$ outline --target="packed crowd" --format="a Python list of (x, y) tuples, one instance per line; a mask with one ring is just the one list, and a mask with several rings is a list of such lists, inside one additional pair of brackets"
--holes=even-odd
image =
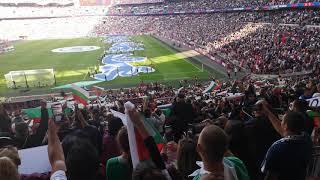
[[(311, 159), (320, 158), (312, 155), (314, 146), (319, 145), (319, 106), (309, 106), (308, 99), (320, 97), (320, 74), (319, 70), (307, 76), (284, 78), (276, 80), (260, 81), (245, 77), (240, 81), (232, 81), (220, 82), (212, 77), (212, 81), (221, 85), (213, 91), (204, 91), (210, 83), (202, 83), (195, 79), (191, 81), (181, 81), (179, 89), (162, 85), (158, 83), (150, 84), (141, 83), (138, 87), (130, 89), (121, 89), (113, 91), (105, 91), (100, 97), (109, 99), (108, 105), (81, 109), (76, 105), (71, 109), (63, 105), (64, 112), (61, 120), (57, 121), (55, 117), (50, 117), (45, 100), (41, 104), (41, 120), (37, 123), (17, 111), (12, 113), (6, 111), (1, 105), (0, 112), (0, 128), (1, 132), (0, 143), (0, 178), (8, 180), (29, 179), (49, 179), (58, 180), (64, 179), (87, 180), (106, 179), (110, 180), (127, 179), (147, 180), (152, 179), (170, 179), (174, 180), (191, 179), (237, 179), (241, 180), (256, 179), (303, 179), (307, 176), (318, 176), (319, 171), (313, 172), (305, 170), (319, 168), (319, 164), (312, 164)], [(50, 173), (19, 174), (17, 168), (21, 163), (17, 150), (39, 146), (43, 144), (48, 144), (48, 155), (52, 169)], [(129, 132), (129, 124), (125, 123), (112, 110), (126, 113), (143, 140), (145, 146), (151, 157), (151, 161), (133, 166), (133, 160)], [(164, 146), (160, 149), (146, 125), (147, 122), (162, 135), (164, 140)], [(126, 101), (131, 101), (135, 103), (135, 108), (127, 105)]]
[(188, 46), (194, 49), (200, 49), (206, 53), (214, 56), (219, 55), (233, 64), (249, 70), (254, 73), (262, 74), (276, 74), (310, 70), (318, 65), (319, 53), (317, 50), (319, 46), (319, 29), (316, 27), (319, 23), (319, 15), (316, 11), (310, 10), (302, 11), (289, 11), (252, 13), (225, 13), (182, 15), (154, 16), (128, 16), (124, 18), (116, 16), (110, 16), (104, 19), (104, 24), (98, 25), (95, 29), (96, 34), (102, 35), (109, 34), (152, 34), (158, 37), (175, 41), (179, 44)]
[(164, 0), (114, 0), (113, 4), (114, 2), (114, 4), (125, 5), (139, 4), (143, 4), (148, 3), (148, 4), (153, 3), (151, 4), (156, 3), (164, 2)]
[(270, 5), (280, 5), (292, 3), (307, 2), (314, 2), (314, 1), (286, 0), (262, 0), (258, 1), (252, 0), (241, 0), (237, 1), (227, 0), (223, 1), (211, 0), (167, 0), (162, 3), (151, 4), (146, 4), (142, 3), (129, 6), (125, 5), (124, 7), (121, 3), (114, 6), (110, 8), (108, 13), (112, 14), (133, 13), (160, 13), (164, 12), (195, 11), (208, 10), (217, 9), (237, 8), (244, 7), (260, 7)]

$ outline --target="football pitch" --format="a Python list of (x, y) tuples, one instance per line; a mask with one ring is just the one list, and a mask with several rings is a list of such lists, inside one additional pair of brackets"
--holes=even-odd
[[(63, 39), (45, 40), (21, 41), (14, 43), (15, 51), (0, 54), (0, 96), (6, 96), (25, 95), (46, 93), (59, 92), (51, 89), (55, 86), (37, 88), (34, 87), (27, 89), (20, 88), (16, 89), (7, 88), (6, 81), (3, 75), (11, 71), (42, 69), (46, 69), (50, 68), (54, 69), (56, 80), (56, 86), (64, 85), (81, 81), (91, 81), (95, 79), (88, 76), (88, 72), (101, 64), (101, 56), (104, 50), (111, 46), (102, 42), (103, 38), (79, 38), (77, 39)], [(202, 70), (200, 65), (196, 63), (192, 63), (192, 60), (169, 46), (150, 36), (136, 36), (132, 39), (144, 43), (144, 51), (134, 51), (134, 56), (140, 56), (147, 57), (147, 61), (131, 64), (142, 66), (151, 66), (156, 70), (153, 72), (145, 73), (141, 73), (137, 76), (127, 77), (118, 77), (111, 81), (104, 81), (95, 85), (106, 88), (114, 88), (134, 86), (142, 81), (147, 82), (157, 81), (162, 82), (176, 82), (182, 79), (190, 79), (196, 76), (201, 79), (205, 79), (209, 78), (209, 74), (213, 74), (216, 77), (221, 77), (221, 75), (213, 71)], [(70, 46), (98, 46), (102, 49), (87, 52), (67, 53), (55, 53), (50, 50)]]

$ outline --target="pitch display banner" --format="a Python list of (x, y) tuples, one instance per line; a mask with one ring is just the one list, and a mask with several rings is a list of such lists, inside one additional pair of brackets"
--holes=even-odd
[(105, 5), (109, 5), (111, 2), (111, 0), (81, 0), (79, 1), (81, 6), (94, 6)]

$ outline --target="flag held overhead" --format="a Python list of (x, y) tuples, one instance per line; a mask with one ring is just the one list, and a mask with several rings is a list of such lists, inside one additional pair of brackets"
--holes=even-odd
[(86, 106), (87, 104), (88, 106), (89, 96), (90, 98), (89, 92), (73, 84), (72, 85), (72, 89), (71, 89), (74, 100)]

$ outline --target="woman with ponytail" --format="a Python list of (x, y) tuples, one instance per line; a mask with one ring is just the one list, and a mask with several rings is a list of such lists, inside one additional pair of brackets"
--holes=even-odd
[(132, 164), (130, 154), (130, 148), (129, 144), (128, 135), (126, 127), (122, 127), (119, 131), (117, 135), (117, 141), (119, 148), (121, 151), (121, 155), (117, 157), (109, 159), (107, 162), (106, 169), (106, 174), (107, 180), (131, 180), (132, 176)]

